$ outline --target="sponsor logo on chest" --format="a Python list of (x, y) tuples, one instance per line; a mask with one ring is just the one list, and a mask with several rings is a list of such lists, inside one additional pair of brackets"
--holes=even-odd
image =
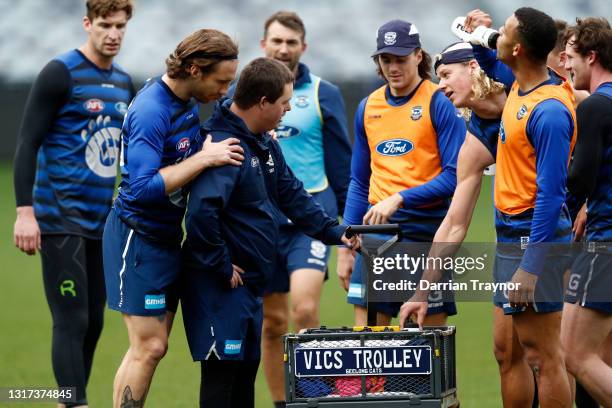
[(189, 150), (190, 146), (190, 139), (186, 137), (182, 137), (177, 143), (176, 146), (176, 150), (179, 152), (183, 153)]
[(86, 110), (92, 113), (96, 113), (101, 111), (105, 109), (105, 104), (102, 100), (95, 98), (93, 98), (86, 101), (85, 101), (83, 105)]
[(380, 142), (376, 147), (376, 151), (380, 154), (386, 156), (400, 156), (408, 153), (413, 150), (414, 146), (413, 143), (408, 140), (404, 139), (391, 139)]

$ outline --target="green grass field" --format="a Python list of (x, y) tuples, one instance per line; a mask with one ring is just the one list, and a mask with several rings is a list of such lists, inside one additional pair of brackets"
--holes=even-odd
[[(0, 248), (2, 283), (0, 331), (0, 387), (51, 387), (55, 385), (51, 364), (50, 351), (51, 321), (43, 290), (39, 256), (29, 258), (13, 247), (12, 234), (15, 212), (11, 168), (8, 163), (0, 164), (0, 190), (4, 191), (0, 205), (0, 234), (3, 238)], [(492, 303), (458, 303), (459, 315), (449, 321), (457, 327), (457, 348), (458, 384), (462, 407), (501, 407), (498, 371), (492, 352)], [(168, 353), (158, 368), (147, 401), (147, 407), (197, 407), (199, 381), (199, 364), (191, 362), (180, 315), (176, 318)], [(119, 314), (107, 311), (105, 325), (98, 347), (88, 390), (90, 407), (112, 407), (112, 385), (114, 374), (127, 347), (127, 335)], [(352, 308), (346, 303), (344, 291), (339, 287), (332, 264), (332, 273), (323, 293), (321, 322), (327, 326), (350, 325), (352, 321)], [(477, 242), (493, 242), (494, 236), (491, 202), (491, 178), (486, 178), (468, 239)], [(261, 368), (256, 391), (256, 407), (272, 407)], [(10, 404), (11, 408), (29, 406), (24, 404)]]

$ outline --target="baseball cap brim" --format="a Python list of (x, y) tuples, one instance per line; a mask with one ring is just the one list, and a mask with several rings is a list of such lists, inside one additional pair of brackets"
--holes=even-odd
[(374, 53), (373, 52), (372, 57), (382, 54), (389, 54), (397, 56), (407, 56), (411, 54), (417, 48), (419, 48), (417, 46), (413, 47), (398, 47), (388, 46), (390, 47), (385, 47), (378, 50)]

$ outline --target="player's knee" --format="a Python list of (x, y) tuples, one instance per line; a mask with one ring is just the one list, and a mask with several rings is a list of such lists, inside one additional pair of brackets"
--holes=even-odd
[(139, 342), (135, 346), (136, 352), (135, 354), (137, 358), (151, 363), (157, 363), (164, 357), (167, 352), (168, 348), (168, 344), (167, 339), (159, 337), (150, 337)]
[(508, 365), (511, 361), (511, 353), (509, 353), (509, 349), (504, 341), (494, 339), (493, 350), (494, 356), (497, 362), (500, 367), (504, 367)]
[(68, 313), (58, 316), (54, 312), (53, 323), (54, 330), (58, 330), (70, 335), (72, 338), (81, 338), (85, 336), (88, 330), (89, 322), (89, 317), (86, 309), (80, 308), (75, 308)]
[(580, 370), (584, 363), (580, 357), (572, 353), (567, 353), (565, 357), (565, 362), (567, 371), (573, 376), (579, 378)]
[(282, 311), (277, 310), (271, 311), (264, 312), (263, 330), (262, 333), (263, 337), (267, 339), (276, 339), (288, 332), (288, 322), (287, 317)]
[(292, 315), (296, 325), (301, 328), (311, 327), (317, 325), (318, 325), (318, 305), (313, 301), (309, 299), (300, 302), (292, 306)]

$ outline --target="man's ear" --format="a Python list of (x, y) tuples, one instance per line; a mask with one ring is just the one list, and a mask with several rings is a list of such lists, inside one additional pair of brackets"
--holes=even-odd
[(415, 54), (415, 56), (417, 60), (417, 64), (420, 64), (423, 58), (423, 53), (422, 49), (418, 49), (420, 50)]
[(522, 52), (522, 47), (520, 43), (516, 43), (513, 47), (512, 55), (516, 57), (517, 56)]
[(588, 65), (592, 65), (597, 61), (598, 57), (597, 52), (590, 50), (586, 58), (586, 61)]
[(197, 66), (194, 64), (192, 64), (188, 69), (188, 71), (190, 75), (191, 78), (197, 78), (200, 74), (201, 73), (201, 69)]
[(89, 32), (91, 29), (92, 25), (92, 21), (86, 16), (84, 16), (82, 21), (82, 25), (84, 30), (89, 33)]
[(475, 70), (479, 68), (479, 66), (476, 60), (474, 59), (473, 59), (469, 61), (468, 65), (469, 69), (469, 73), (472, 74)]
[(567, 60), (567, 55), (565, 51), (564, 50), (559, 53), (559, 65), (560, 67), (564, 67)]
[(262, 96), (259, 101), (259, 102), (258, 106), (262, 109), (266, 107), (264, 106), (269, 103), (269, 102), (266, 96)]

